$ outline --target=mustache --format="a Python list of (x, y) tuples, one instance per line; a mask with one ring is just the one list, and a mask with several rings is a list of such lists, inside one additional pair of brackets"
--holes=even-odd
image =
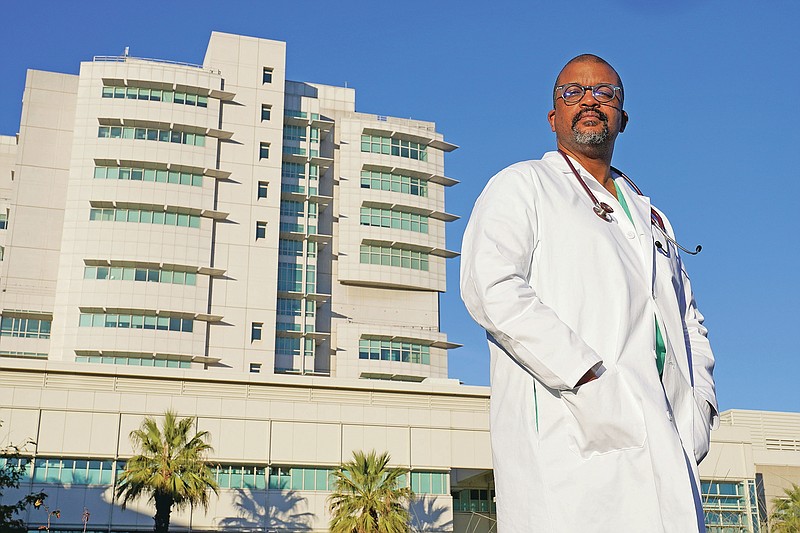
[(583, 117), (585, 114), (590, 112), (596, 114), (599, 120), (601, 120), (604, 124), (608, 125), (608, 118), (606, 114), (599, 109), (583, 109), (573, 117), (572, 122), (573, 129), (577, 124)]

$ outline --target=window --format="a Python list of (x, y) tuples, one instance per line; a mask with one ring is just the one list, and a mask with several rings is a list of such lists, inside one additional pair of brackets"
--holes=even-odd
[(282, 239), (279, 242), (279, 255), (288, 256), (303, 256), (303, 241), (288, 240)]
[(180, 214), (174, 211), (156, 211), (144, 209), (126, 209), (122, 208), (112, 209), (107, 209), (91, 208), (89, 220), (94, 221), (111, 221), (145, 223), (163, 225), (188, 227), (195, 228), (200, 228), (200, 217), (196, 215)]
[(265, 142), (261, 142), (260, 144), (259, 159), (265, 159), (269, 158), (269, 153), (270, 143)]
[(161, 357), (155, 358), (150, 354), (133, 353), (124, 355), (118, 353), (113, 356), (104, 355), (90, 356), (76, 356), (75, 362), (80, 363), (111, 364), (133, 366), (169, 368), (178, 368), (187, 369), (191, 368), (191, 362), (187, 360), (169, 359)]
[(332, 470), (325, 468), (301, 467), (271, 467), (269, 478), (269, 489), (278, 490), (328, 491), (332, 489), (333, 483), (331, 474)]
[(256, 240), (263, 239), (267, 238), (266, 237), (266, 231), (267, 223), (262, 221), (257, 221), (256, 224)]
[(50, 339), (51, 324), (51, 320), (14, 317), (3, 317), (0, 321), (0, 336), (11, 337)]
[(428, 233), (428, 216), (397, 210), (366, 207), (361, 207), (360, 221), (361, 225), (408, 230), (423, 233)]
[(303, 266), (299, 264), (279, 262), (278, 267), (278, 291), (295, 292), (302, 292)]
[(283, 133), (283, 139), (287, 141), (307, 141), (307, 131), (306, 127), (293, 125), (285, 125)]
[(4, 212), (0, 213), (0, 230), (4, 230), (7, 229), (8, 216), (8, 212), (6, 209)]
[(453, 511), (470, 512), (496, 513), (494, 500), (495, 496), (494, 490), (488, 489), (465, 489), (461, 490), (456, 490), (451, 493), (453, 498)]
[(250, 489), (263, 490), (267, 488), (267, 467), (244, 465), (212, 465), (210, 468), (215, 480), (220, 488), (227, 489)]
[(192, 145), (201, 147), (205, 147), (205, 134), (195, 133), (191, 133), (179, 130), (167, 130), (151, 128), (141, 128), (113, 126), (100, 126), (98, 130), (98, 138), (117, 138), (168, 142), (180, 144)]
[(287, 355), (289, 356), (300, 355), (300, 343), (301, 339), (299, 338), (286, 337), (276, 336), (276, 355)]
[(137, 167), (116, 167), (96, 166), (94, 172), (93, 179), (113, 179), (137, 181), (167, 183), (202, 187), (203, 181), (203, 175), (194, 173), (173, 171), (173, 170), (147, 168)]
[(435, 472), (411, 472), (411, 487), (415, 494), (448, 494), (447, 480), (448, 474)]
[(195, 286), (197, 281), (197, 273), (164, 269), (157, 269), (138, 267), (122, 267), (118, 266), (104, 267), (86, 266), (84, 269), (84, 279), (111, 280), (143, 281)]
[(392, 247), (368, 245), (361, 245), (360, 254), (360, 263), (365, 264), (372, 264), (386, 266), (394, 266), (404, 268), (409, 268), (414, 270), (429, 271), (429, 254), (422, 252), (396, 247)]
[(261, 371), (262, 364), (260, 363), (250, 363), (249, 365), (249, 369), (250, 373), (260, 373)]
[(365, 135), (361, 135), (361, 151), (364, 152), (396, 156), (423, 161), (427, 161), (427, 145), (392, 137)]
[(270, 104), (262, 104), (261, 109), (261, 121), (269, 121), (271, 118), (271, 111), (272, 105)]
[[(113, 86), (103, 86), (101, 94), (103, 98), (115, 98), (152, 101), (181, 104), (205, 108), (208, 106), (208, 96), (199, 94), (198, 92), (186, 92), (130, 86), (126, 88)], [(197, 91), (202, 91), (202, 89), (197, 89)]]
[(38, 483), (56, 483), (66, 485), (111, 485), (113, 477), (113, 461), (100, 461), (100, 460), (44, 458), (39, 457), (34, 461), (33, 470), (33, 482)]
[(79, 317), (79, 327), (93, 327), (135, 329), (156, 330), (180, 332), (193, 332), (193, 319), (142, 313), (131, 314), (81, 313)]
[(265, 199), (267, 198), (268, 190), (268, 182), (264, 181), (258, 181), (257, 190), (257, 198), (260, 199)]
[(251, 326), (251, 342), (259, 341), (262, 340), (263, 323), (253, 322)]
[(273, 70), (275, 70), (271, 67), (263, 67), (262, 83), (272, 83), (273, 75)]
[(423, 197), (427, 197), (427, 193), (428, 185), (426, 181), (419, 178), (386, 172), (363, 170), (361, 173), (361, 188), (398, 192)]
[(4, 246), (0, 246), (0, 261), (3, 261), (4, 259), (4, 250), (5, 250)]
[(376, 360), (423, 364), (430, 365), (430, 347), (421, 344), (386, 340), (372, 339), (365, 339), (363, 338), (359, 340), (359, 359), (366, 360)]

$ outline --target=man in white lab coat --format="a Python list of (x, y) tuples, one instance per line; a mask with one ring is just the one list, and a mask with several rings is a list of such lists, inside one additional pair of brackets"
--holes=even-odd
[(687, 533), (704, 531), (697, 466), (708, 451), (710, 429), (718, 420), (713, 375), (714, 360), (669, 221), (611, 167), (614, 142), (628, 121), (621, 78), (611, 66), (598, 56), (584, 55), (571, 60), (558, 75), (549, 120), (559, 151), (547, 153), (542, 159), (513, 164), (493, 177), (476, 203), (462, 243), (461, 295), (471, 315), (487, 332), (491, 354), (491, 431), (499, 533), (573, 532), (578, 533)]

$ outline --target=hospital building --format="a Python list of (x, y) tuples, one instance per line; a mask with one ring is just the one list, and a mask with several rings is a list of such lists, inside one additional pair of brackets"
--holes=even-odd
[[(81, 63), (77, 75), (28, 70), (18, 134), (0, 137), (0, 446), (32, 439), (25, 451), (29, 466), (19, 492), (4, 494), (10, 501), (24, 492), (45, 490), (49, 508), (61, 510), (50, 531), (131, 532), (153, 530), (153, 508), (145, 498), (122, 509), (112, 493), (118, 474), (134, 452), (128, 434), (146, 418), (173, 409), (210, 433), (212, 469), (220, 489), (207, 510), (195, 508), (172, 512), (173, 531), (327, 531), (330, 472), (359, 450), (389, 451), (393, 464), (410, 470), (406, 481), (418, 496), (411, 506), (413, 531), (496, 532), (488, 421), (489, 388), (464, 385), (448, 376), (448, 350), (460, 347), (439, 329), (439, 296), (446, 288), (445, 263), (459, 254), (445, 246), (446, 224), (459, 218), (445, 209), (445, 192), (458, 181), (445, 174), (445, 155), (456, 149), (430, 122), (357, 112), (354, 89), (286, 79), (285, 42), (213, 32), (202, 65), (123, 56), (98, 56)], [(800, 477), (800, 414), (733, 410), (724, 413), (709, 456), (701, 466), (709, 532), (759, 532), (772, 498)], [(23, 517), (32, 531), (47, 523), (46, 511), (32, 509)]]

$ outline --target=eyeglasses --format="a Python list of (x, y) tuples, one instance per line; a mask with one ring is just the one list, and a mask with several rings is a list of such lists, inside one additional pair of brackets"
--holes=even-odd
[(571, 83), (555, 87), (556, 91), (561, 91), (560, 96), (568, 106), (576, 104), (582, 100), (587, 90), (591, 89), (591, 93), (595, 100), (600, 103), (610, 102), (616, 95), (619, 90), (620, 100), (622, 96), (622, 88), (608, 83), (602, 83), (592, 86), (584, 86), (577, 83)]

